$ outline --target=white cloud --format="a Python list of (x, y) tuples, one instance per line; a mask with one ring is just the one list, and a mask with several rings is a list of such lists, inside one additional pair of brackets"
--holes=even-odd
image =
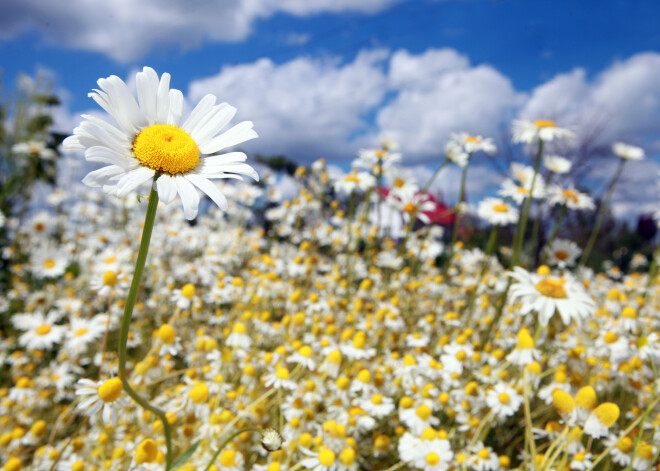
[(521, 117), (527, 119), (554, 119), (558, 124), (570, 127), (579, 133), (592, 135), (595, 129), (599, 132), (596, 137), (603, 143), (609, 143), (620, 139), (631, 140), (643, 145), (643, 140), (657, 138), (660, 133), (660, 53), (642, 53), (623, 61), (617, 62), (590, 81), (583, 69), (576, 69), (570, 73), (560, 74), (535, 89), (530, 98), (520, 112)]
[(299, 58), (278, 66), (269, 59), (262, 59), (250, 64), (225, 67), (217, 75), (192, 82), (189, 88), (189, 100), (194, 103), (209, 92), (238, 108), (237, 120), (252, 120), (261, 138), (245, 145), (246, 149), (271, 155), (284, 154), (297, 159), (310, 161), (320, 157), (349, 159), (354, 156), (357, 148), (349, 142), (353, 134), (367, 128), (363, 115), (378, 105), (387, 90), (387, 82), (381, 63), (387, 53), (383, 51), (372, 51), (359, 54), (352, 63), (344, 64), (335, 59), (319, 59)]
[(512, 116), (514, 107), (521, 102), (523, 95), (515, 91), (510, 80), (495, 69), (487, 65), (470, 66), (468, 59), (452, 50), (430, 50), (415, 57), (404, 51), (394, 54), (390, 62), (389, 78), (391, 87), (398, 92), (393, 100), (378, 111), (376, 121), (380, 132), (391, 134), (399, 143), (403, 152), (418, 161), (440, 156), (449, 133), (461, 131), (488, 136), (498, 135), (501, 125)]
[(401, 0), (321, 0), (317, 1), (301, 0), (119, 0), (92, 2), (86, 0), (71, 0), (60, 2), (48, 0), (4, 0), (0, 5), (0, 38), (12, 38), (22, 33), (37, 31), (41, 33), (47, 42), (84, 50), (97, 51), (123, 62), (134, 60), (161, 46), (175, 46), (185, 49), (196, 47), (206, 41), (237, 41), (245, 39), (251, 32), (256, 19), (269, 17), (278, 12), (299, 16), (307, 16), (325, 12), (337, 13), (347, 11), (372, 13), (380, 11)]

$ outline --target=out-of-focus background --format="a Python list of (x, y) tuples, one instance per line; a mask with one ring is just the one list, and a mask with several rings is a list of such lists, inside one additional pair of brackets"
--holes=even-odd
[[(304, 164), (323, 156), (338, 172), (347, 170), (360, 149), (377, 147), (383, 133), (398, 141), (405, 162), (422, 184), (441, 160), (448, 133), (461, 131), (493, 138), (500, 149), (493, 157), (479, 156), (471, 165), (467, 194), (472, 203), (496, 190), (512, 160), (521, 160), (529, 149), (509, 144), (512, 119), (552, 119), (578, 133), (578, 140), (555, 151), (574, 161), (574, 179), (598, 195), (602, 192), (617, 162), (609, 146), (619, 139), (644, 148), (648, 158), (627, 167), (615, 194), (612, 209), (615, 216), (631, 219), (657, 208), (660, 131), (660, 33), (657, 27), (660, 5), (657, 1), (591, 0), (587, 1), (293, 0), (90, 1), (4, 0), (0, 5), (0, 59), (3, 100), (15, 100), (22, 88), (47, 89), (61, 101), (48, 107), (53, 131), (68, 135), (80, 120), (80, 114), (101, 112), (87, 95), (100, 77), (116, 74), (130, 84), (144, 64), (172, 75), (172, 86), (185, 92), (188, 108), (209, 92), (239, 108), (236, 120), (252, 120), (261, 137), (243, 146), (249, 155), (282, 156)], [(430, 189), (450, 203), (456, 198), (460, 169), (450, 167)], [(287, 196), (287, 179), (282, 179), (282, 195)]]

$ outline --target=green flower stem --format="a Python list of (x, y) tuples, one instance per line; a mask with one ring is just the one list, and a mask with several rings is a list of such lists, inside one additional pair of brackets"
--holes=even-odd
[(578, 265), (578, 267), (585, 265), (587, 262), (591, 253), (605, 217), (614, 189), (622, 172), (626, 159), (620, 159), (617, 169), (607, 189), (605, 197), (601, 205), (597, 219), (594, 227)]
[(224, 440), (220, 446), (215, 452), (206, 467), (204, 471), (209, 471), (217, 459), (219, 455), (226, 446), (233, 440), (241, 434), (247, 432), (256, 432), (260, 433), (263, 431), (259, 428), (255, 427), (246, 427), (236, 431)]
[(512, 267), (518, 264), (523, 244), (526, 227), (533, 198), (533, 193), (538, 175), (543, 151), (544, 141), (540, 139), (534, 167), (534, 173), (532, 179), (531, 185), (529, 190), (529, 194), (525, 200), (525, 205), (520, 217), (521, 217), (519, 226), (516, 234), (514, 237), (515, 244), (514, 245), (514, 252), (512, 256), (511, 265)]
[(166, 457), (166, 471), (170, 470), (172, 463), (172, 447), (171, 430), (165, 412), (153, 406), (133, 389), (126, 375), (127, 347), (127, 342), (133, 310), (136, 300), (147, 256), (159, 198), (157, 192), (152, 186), (141, 240), (134, 273), (129, 292), (127, 297), (121, 326), (118, 349), (119, 362), (118, 375), (122, 382), (123, 388), (130, 397), (144, 409), (149, 411), (155, 415), (162, 421), (165, 435), (167, 452)]
[[(464, 202), (465, 198), (465, 189), (467, 176), (467, 172), (470, 159), (468, 157), (468, 163), (464, 166), (462, 170), (461, 181), (459, 192), (459, 196), (457, 206)], [(455, 219), (450, 247), (453, 249), (454, 245), (457, 240), (460, 227), (460, 221), (461, 211), (457, 211)]]
[[(545, 213), (544, 208), (539, 208), (538, 213), (534, 220), (532, 235), (532, 243), (530, 251), (533, 256), (536, 261), (537, 259), (535, 255), (538, 243), (541, 221)], [(551, 172), (547, 176), (545, 183), (546, 188), (549, 187), (555, 173)]]

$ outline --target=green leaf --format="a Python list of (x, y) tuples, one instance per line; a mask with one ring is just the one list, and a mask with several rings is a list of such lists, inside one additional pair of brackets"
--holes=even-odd
[(194, 443), (186, 450), (175, 459), (172, 464), (171, 470), (174, 470), (185, 464), (195, 451), (200, 444), (201, 440)]

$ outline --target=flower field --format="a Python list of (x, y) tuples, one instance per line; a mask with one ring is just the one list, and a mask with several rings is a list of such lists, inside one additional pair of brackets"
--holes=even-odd
[[(414, 182), (401, 171), (401, 158), (392, 142), (360, 153), (351, 172), (332, 178), (323, 159), (295, 171), (296, 196), (278, 204), (274, 175), (265, 169), (255, 173), (242, 152), (218, 153), (257, 136), (249, 121), (224, 130), (236, 110), (207, 97), (183, 120), (180, 92), (169, 89), (169, 80), (146, 68), (137, 77), (138, 101), (118, 78), (102, 79), (94, 98), (120, 127), (89, 116), (63, 145), (107, 166), (88, 174), (84, 183), (95, 187), (65, 206), (68, 188), (59, 188), (47, 197), (47, 209), (3, 217), (6, 290), (0, 297), (0, 461), (3, 471), (166, 470), (277, 471), (311, 469), (319, 471), (396, 470), (655, 470), (660, 454), (660, 386), (658, 382), (660, 310), (656, 258), (637, 255), (627, 270), (593, 271), (588, 262), (622, 169), (645, 156), (640, 148), (617, 142), (612, 151), (620, 164), (598, 209), (592, 198), (561, 177), (570, 170), (571, 161), (544, 151), (544, 144), (574, 136), (551, 121), (514, 122), (513, 140), (533, 147), (532, 166), (515, 163), (497, 195), (468, 210), (463, 202), (449, 209), (445, 225), (433, 224), (438, 204), (426, 194), (434, 178), (450, 164), (463, 168), (462, 201), (472, 155), (498, 152), (492, 140), (466, 134), (453, 134), (430, 182)], [(559, 237), (566, 213), (596, 210), (598, 216), (585, 245)], [(562, 209), (546, 235), (532, 230), (540, 214), (548, 208)], [(463, 228), (476, 222), (486, 235), (483, 241), (470, 240)], [(260, 179), (259, 183), (221, 181), (242, 175)], [(214, 201), (203, 209), (197, 187)], [(26, 149), (35, 156), (44, 149)]]

